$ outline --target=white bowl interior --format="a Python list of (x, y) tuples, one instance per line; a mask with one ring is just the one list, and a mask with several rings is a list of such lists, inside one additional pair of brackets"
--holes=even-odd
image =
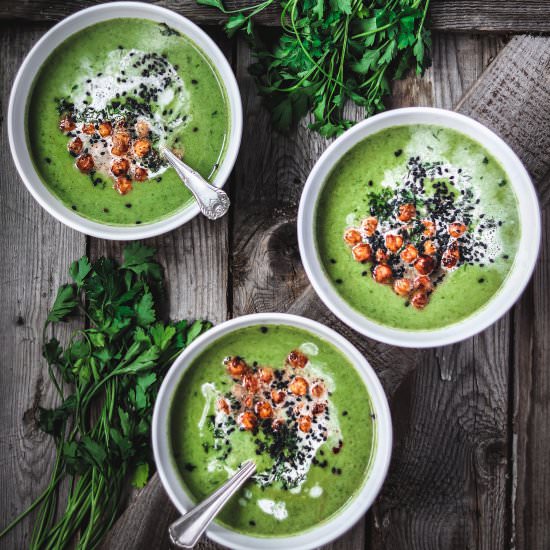
[(99, 22), (115, 18), (139, 18), (162, 22), (178, 30), (194, 42), (215, 67), (226, 92), (230, 116), (230, 128), (225, 155), (213, 180), (214, 185), (222, 187), (228, 179), (238, 154), (242, 132), (242, 105), (238, 86), (232, 70), (224, 55), (212, 39), (194, 23), (170, 10), (141, 2), (112, 2), (85, 9), (65, 19), (48, 31), (30, 52), (19, 70), (12, 89), (8, 111), (8, 133), (12, 155), (19, 173), (28, 189), (41, 206), (59, 220), (72, 228), (89, 235), (107, 239), (128, 240), (147, 238), (167, 232), (185, 223), (200, 212), (195, 202), (171, 216), (153, 223), (136, 226), (112, 226), (92, 221), (80, 216), (67, 207), (47, 189), (34, 168), (27, 141), (26, 122), (27, 103), (35, 78), (43, 64), (55, 48), (76, 32)]
[[(379, 341), (400, 346), (421, 348), (445, 345), (465, 339), (483, 330), (501, 317), (518, 299), (530, 278), (535, 265), (540, 244), (540, 211), (536, 194), (529, 175), (519, 159), (507, 144), (489, 129), (470, 118), (451, 111), (432, 108), (403, 108), (379, 114), (358, 124), (346, 132), (327, 148), (315, 165), (306, 182), (300, 203), (298, 219), (298, 235), (301, 258), (310, 281), (318, 294), (328, 308), (344, 322), (361, 333)], [(500, 289), (484, 307), (462, 321), (439, 329), (414, 331), (397, 329), (374, 322), (357, 311), (339, 295), (325, 273), (317, 249), (315, 233), (315, 213), (319, 196), (325, 182), (332, 169), (347, 151), (368, 136), (389, 127), (416, 124), (429, 124), (442, 126), (456, 130), (474, 139), (484, 146), (488, 152), (498, 160), (506, 172), (517, 198), (520, 219), (523, 223), (518, 250), (511, 271)]]
[(197, 339), (176, 361), (168, 373), (160, 389), (155, 406), (152, 429), (154, 455), (160, 478), (170, 498), (182, 515), (194, 505), (183, 486), (172, 459), (168, 435), (170, 405), (175, 391), (186, 369), (199, 354), (221, 336), (241, 328), (261, 324), (283, 324), (304, 329), (331, 343), (347, 356), (366, 384), (376, 418), (376, 449), (370, 471), (363, 485), (353, 499), (334, 517), (307, 532), (292, 537), (263, 538), (244, 535), (215, 524), (208, 529), (207, 534), (212, 540), (232, 548), (246, 550), (291, 548), (295, 550), (313, 548), (329, 542), (343, 533), (359, 520), (373, 502), (383, 483), (389, 466), (392, 442), (392, 427), (389, 407), (382, 387), (374, 371), (360, 352), (345, 339), (334, 331), (314, 321), (297, 316), (273, 313), (248, 315), (220, 324)]

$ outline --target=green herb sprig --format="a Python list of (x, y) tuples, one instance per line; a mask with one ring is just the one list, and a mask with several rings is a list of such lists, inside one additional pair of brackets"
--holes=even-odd
[[(69, 273), (74, 283), (61, 286), (45, 323), (43, 351), (51, 380), (59, 395), (60, 403), (55, 409), (39, 408), (37, 418), (40, 429), (54, 437), (56, 456), (48, 486), (30, 507), (0, 533), (0, 538), (31, 511), (38, 509), (30, 544), (30, 549), (59, 550), (74, 546), (79, 549), (94, 549), (120, 514), (129, 482), (136, 488), (144, 487), (151, 474), (150, 431), (154, 401), (165, 373), (184, 348), (211, 325), (207, 322), (164, 322), (159, 319), (162, 294), (162, 268), (154, 259), (154, 250), (134, 242), (125, 248), (123, 265), (103, 257), (92, 263), (85, 256), (70, 265)], [(86, 328), (75, 331), (65, 347), (54, 337), (47, 337), (50, 328), (76, 314), (81, 314), (86, 321)], [(58, 488), (68, 480), (69, 492), (65, 502), (58, 502)], [(55, 513), (58, 509), (63, 510), (59, 518)]]
[(256, 29), (253, 18), (276, 1), (266, 0), (240, 10), (226, 11), (222, 0), (197, 0), (199, 4), (216, 7), (230, 16), (225, 26), (230, 37), (238, 31), (244, 32), (248, 37), (257, 60), (250, 68), (260, 91), (271, 111), (274, 125), (285, 132), (311, 110), (315, 121), (309, 126), (325, 137), (336, 136), (355, 123), (345, 118), (342, 110), (348, 99), (365, 108), (367, 116), (384, 109), (383, 98), (390, 93), (390, 80), (402, 78), (410, 68), (421, 74), (430, 63), (428, 52), (431, 44), (430, 34), (425, 25), (430, 0), (281, 0), (281, 33), (275, 41), (267, 39), (268, 31)]

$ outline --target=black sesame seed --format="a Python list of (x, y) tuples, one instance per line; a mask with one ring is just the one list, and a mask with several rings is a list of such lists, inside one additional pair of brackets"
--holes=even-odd
[(131, 208), (132, 206), (132, 204), (130, 203), (126, 203), (125, 206), (127, 208)]
[(263, 325), (260, 329), (260, 331), (264, 334), (268, 332), (268, 327), (264, 326)]
[(77, 210), (77, 206), (76, 205), (72, 205), (71, 207), (75, 212)]

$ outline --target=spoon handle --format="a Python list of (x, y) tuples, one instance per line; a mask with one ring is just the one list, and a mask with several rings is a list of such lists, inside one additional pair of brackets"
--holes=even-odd
[(194, 196), (202, 213), (208, 218), (213, 220), (221, 217), (228, 211), (230, 204), (229, 196), (222, 190), (212, 185), (199, 174), (182, 161), (170, 150), (166, 146), (161, 146), (160, 150), (168, 162), (176, 171), (184, 183)]
[(210, 523), (229, 499), (244, 483), (255, 471), (256, 467), (255, 463), (251, 461), (247, 461), (242, 466), (237, 473), (202, 502), (193, 508), (182, 517), (170, 525), (169, 530), (169, 537), (172, 544), (177, 548), (188, 549), (193, 548)]

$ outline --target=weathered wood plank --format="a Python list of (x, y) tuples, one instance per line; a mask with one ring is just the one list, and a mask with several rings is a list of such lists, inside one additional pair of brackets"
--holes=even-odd
[[(297, 207), (303, 184), (314, 163), (326, 146), (326, 140), (310, 132), (304, 122), (290, 135), (283, 136), (271, 130), (270, 115), (263, 107), (256, 91), (255, 85), (247, 70), (251, 59), (249, 50), (244, 41), (238, 41), (237, 74), (243, 97), (246, 120), (241, 151), (235, 172), (235, 186), (232, 231), (233, 316), (256, 312), (288, 310), (308, 285), (300, 260), (295, 229)], [(324, 548), (333, 550), (363, 547), (365, 527), (362, 521), (337, 541)]]
[[(430, 7), (430, 27), (434, 30), (457, 32), (525, 33), (550, 32), (550, 4), (545, 0), (530, 0), (526, 1), (514, 0), (432, 0)], [(77, 5), (69, 0), (54, 0), (46, 3), (41, 0), (21, 0), (17, 2), (3, 1), (0, 5), (0, 19), (11, 20), (17, 19), (29, 21), (57, 21), (85, 7), (99, 4), (102, 0), (80, 0)], [(198, 23), (214, 25), (223, 23), (227, 18), (219, 10), (199, 5), (193, 0), (155, 0), (155, 4), (172, 9)], [(276, 2), (256, 17), (258, 22), (267, 25), (278, 25), (280, 21), (280, 10)], [(227, 10), (248, 6), (252, 3), (247, 0), (225, 0)]]
[(543, 204), (541, 256), (531, 284), (515, 310), (512, 403), (513, 446), (510, 453), (514, 464), (510, 503), (512, 510), (511, 542), (515, 548), (546, 549), (550, 544), (550, 527), (547, 521), (550, 513), (548, 490), (550, 475), (547, 458), (550, 452), (548, 395), (550, 391), (550, 379), (547, 368), (550, 357), (550, 349), (547, 336), (550, 305), (550, 263), (548, 254), (550, 233), (550, 89), (550, 37), (514, 37), (487, 72), (488, 78), (477, 83), (461, 104), (474, 112), (474, 116), (495, 130), (516, 150), (533, 176)]
[[(157, 257), (164, 266), (170, 309), (168, 313), (171, 318), (207, 319), (217, 324), (227, 319), (230, 313), (228, 306), (229, 217), (212, 222), (200, 215), (186, 225), (162, 236), (145, 241), (157, 250)], [(167, 496), (156, 474), (144, 489), (132, 497), (127, 509), (115, 525), (102, 545), (107, 550), (124, 550), (128, 548), (148, 550), (152, 548), (168, 548), (167, 527), (177, 516), (177, 512)], [(102, 255), (120, 257), (124, 243), (91, 239), (89, 247), (92, 258)], [(228, 58), (232, 60), (232, 47), (228, 39), (218, 30), (212, 29), (210, 33), (216, 40)], [(205, 550), (215, 546), (205, 538), (199, 547)]]
[[(402, 381), (391, 400), (396, 442), (390, 475), (372, 514), (371, 548), (492, 548), (505, 547), (507, 532), (507, 518), (505, 513), (508, 433), (509, 319), (504, 319), (483, 333), (464, 343), (435, 350), (425, 350), (415, 353), (416, 368)], [(423, 80), (411, 79), (403, 83), (397, 83), (392, 106), (417, 104), (451, 108), (455, 106), (462, 93), (472, 85), (502, 45), (500, 40), (438, 34), (434, 36), (433, 65)], [(390, 361), (381, 373), (392, 370), (398, 361)]]
[(513, 516), (515, 523), (513, 545), (517, 549), (544, 550), (550, 548), (550, 527), (548, 521), (550, 514), (550, 500), (548, 494), (550, 483), (550, 471), (548, 460), (550, 453), (550, 377), (548, 369), (550, 362), (550, 346), (548, 342), (550, 302), (550, 208), (547, 204), (542, 216), (543, 228), (541, 256), (531, 284), (523, 297), (517, 310), (515, 321), (515, 363), (513, 420), (514, 440), (513, 456), (515, 467), (513, 474)]
[(441, 30), (455, 32), (525, 33), (550, 31), (550, 3), (544, 0), (530, 0), (524, 1), (510, 0), (432, 0), (430, 7), (430, 27), (434, 30)]
[(550, 197), (550, 123), (550, 41), (549, 37), (518, 36), (512, 38), (508, 46), (503, 50), (484, 76), (470, 91), (459, 104), (459, 110), (467, 113), (492, 129), (511, 145), (537, 182), (542, 201), (547, 202)]
[[(43, 29), (24, 30), (18, 24), (0, 28), (0, 48), (2, 55), (0, 74), (1, 131), (0, 136), (0, 222), (2, 229), (0, 244), (0, 291), (3, 307), (0, 325), (0, 424), (3, 428), (0, 440), (0, 530), (34, 500), (47, 485), (53, 462), (54, 450), (52, 439), (38, 430), (34, 419), (37, 406), (52, 406), (57, 402), (55, 392), (49, 380), (46, 366), (41, 356), (42, 327), (59, 285), (68, 280), (67, 269), (70, 262), (85, 253), (85, 238), (64, 226), (40, 208), (25, 188), (17, 173), (10, 154), (6, 128), (7, 102), (14, 77), (24, 56), (43, 33)], [(29, 543), (34, 515), (33, 513), (0, 542), (3, 548), (25, 548)], [(61, 339), (68, 337), (72, 328), (69, 324), (55, 333)]]

